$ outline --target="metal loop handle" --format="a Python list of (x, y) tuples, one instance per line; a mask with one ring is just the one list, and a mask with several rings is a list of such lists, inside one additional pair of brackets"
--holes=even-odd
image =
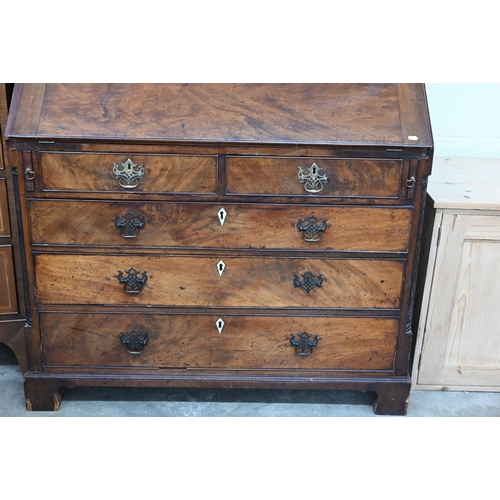
[(130, 239), (137, 237), (140, 229), (144, 229), (145, 225), (145, 216), (135, 216), (132, 212), (128, 211), (125, 215), (121, 217), (115, 214), (115, 219), (114, 221), (117, 228), (121, 229), (120, 234), (123, 238)]
[(130, 158), (125, 162), (121, 164), (121, 168), (113, 161), (113, 172), (121, 187), (125, 189), (133, 189), (137, 187), (140, 180), (144, 178), (144, 164), (139, 165), (135, 164)]
[(133, 268), (131, 268), (127, 271), (124, 271), (128, 274), (125, 278), (122, 271), (118, 271), (118, 275), (114, 277), (118, 278), (119, 283), (124, 284), (124, 291), (129, 294), (137, 294), (141, 292), (145, 283), (147, 282), (147, 271), (144, 271), (141, 273)]
[(320, 340), (318, 335), (314, 335), (314, 337), (306, 332), (299, 333), (298, 339), (295, 338), (295, 335), (291, 334), (290, 337), (290, 341), (291, 345), (295, 347), (295, 353), (300, 356), (308, 356), (312, 354), (314, 346), (315, 348)]
[(148, 333), (141, 333), (134, 330), (128, 332), (121, 332), (120, 337), (121, 341), (126, 347), (127, 352), (134, 355), (137, 355), (142, 353), (149, 340)]
[(307, 192), (312, 193), (317, 193), (323, 191), (324, 183), (328, 182), (327, 174), (321, 174), (322, 168), (315, 163), (314, 163), (309, 167), (307, 167), (307, 175), (304, 171), (300, 165), (298, 168), (298, 176), (300, 183), (304, 183), (304, 188)]
[(414, 176), (411, 177), (411, 178), (406, 181), (406, 186), (411, 189), (412, 188), (415, 186), (416, 180)]
[(299, 232), (302, 231), (303, 233), (303, 239), (307, 242), (317, 242), (321, 240), (322, 234), (326, 231), (327, 227), (327, 219), (319, 219), (313, 216), (311, 216), (304, 219), (304, 220), (299, 218), (297, 227)]

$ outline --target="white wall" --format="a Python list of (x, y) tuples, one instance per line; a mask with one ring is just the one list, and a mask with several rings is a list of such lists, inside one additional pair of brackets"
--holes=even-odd
[(490, 157), (500, 158), (500, 84), (493, 83), (481, 84), (457, 84), (440, 83), (436, 84), (426, 84), (426, 88), (435, 147), (435, 156)]

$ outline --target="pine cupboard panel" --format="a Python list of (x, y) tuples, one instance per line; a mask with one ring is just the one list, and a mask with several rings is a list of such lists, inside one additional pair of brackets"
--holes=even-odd
[[(500, 212), (496, 210), (495, 200), (491, 206), (486, 198), (481, 210), (477, 210), (478, 199), (472, 199), (475, 208), (467, 211), (465, 198), (454, 211), (447, 200), (441, 199), (441, 203), (447, 202), (446, 208), (436, 210), (436, 231), (438, 235), (432, 246), (426, 281), (426, 295), (423, 301), (423, 312), (419, 327), (415, 370), (417, 374), (415, 381), (415, 389), (443, 390), (500, 391), (500, 310), (498, 306), (500, 295)], [(479, 159), (468, 159), (468, 169), (476, 168), (480, 178), (482, 165), (491, 170), (492, 162)], [(436, 199), (445, 198), (450, 189), (448, 184), (442, 192), (439, 182), (430, 192)], [(469, 192), (475, 193), (475, 187), (471, 184)], [(496, 161), (497, 167), (500, 173), (500, 162)], [(464, 175), (459, 169), (457, 177)]]

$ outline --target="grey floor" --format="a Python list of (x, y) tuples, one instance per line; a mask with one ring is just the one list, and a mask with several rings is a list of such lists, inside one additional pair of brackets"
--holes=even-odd
[[(4, 345), (0, 343), (0, 417), (114, 417), (157, 416), (186, 417), (193, 416), (208, 417), (374, 417), (373, 406), (374, 394), (355, 391), (290, 391), (191, 389), (97, 388), (75, 388), (65, 394), (59, 412), (28, 412), (25, 408), (22, 374), (13, 353)], [(500, 393), (421, 391), (412, 391), (407, 417), (500, 417)]]

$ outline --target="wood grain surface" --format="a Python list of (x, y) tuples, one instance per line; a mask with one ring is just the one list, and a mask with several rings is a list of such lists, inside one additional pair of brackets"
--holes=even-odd
[[(192, 156), (124, 154), (94, 154), (50, 153), (46, 152), (40, 154), (43, 189), (57, 191), (86, 191), (147, 192), (156, 193), (173, 192), (196, 193), (215, 193), (217, 189), (217, 156)], [(138, 186), (133, 189), (125, 189), (120, 186), (118, 180), (113, 172), (114, 162), (121, 170), (122, 164), (130, 158), (137, 166), (144, 165), (144, 178), (138, 181)]]
[(500, 178), (500, 158), (480, 158), (448, 157), (440, 156), (435, 158), (433, 168), (433, 173), (429, 180), (428, 191), (436, 209), (448, 209), (452, 211), (463, 210), (479, 210), (483, 211), (490, 210), (500, 210), (500, 198), (499, 194)]
[[(155, 140), (245, 143), (368, 144), (403, 144), (397, 85), (393, 83), (383, 84), (162, 84), (24, 84), (16, 87), (16, 114), (9, 125), (8, 135), (12, 137), (23, 137), (75, 139), (95, 138), (119, 140)], [(416, 95), (424, 94), (423, 85), (405, 84)], [(424, 116), (421, 120), (428, 126)]]
[[(38, 254), (35, 259), (36, 288), (38, 300), (45, 304), (75, 304), (184, 306), (235, 307), (265, 307), (344, 308), (400, 308), (403, 274), (403, 263), (399, 261), (381, 260), (346, 260), (334, 259), (328, 260), (291, 258), (215, 256), (211, 258), (203, 257), (187, 257), (91, 255), (70, 255)], [(125, 272), (132, 268), (140, 272), (147, 271), (148, 279), (140, 293), (133, 295), (126, 293), (116, 277), (119, 271)], [(303, 288), (294, 286), (294, 276), (302, 280), (302, 275), (308, 271), (323, 277), (323, 284), (307, 293)], [(225, 271), (220, 277), (217, 266), (222, 258), (225, 264)]]
[(0, 236), (10, 236), (11, 234), (9, 218), (9, 205), (7, 193), (7, 179), (0, 179)]
[[(407, 249), (409, 240), (411, 209), (376, 207), (328, 207), (285, 205), (181, 203), (101, 202), (84, 201), (32, 200), (30, 204), (30, 220), (32, 240), (35, 245), (49, 245), (141, 247), (196, 248), (277, 249), (402, 252)], [(311, 216), (326, 221), (327, 229), (312, 239), (321, 238), (318, 242), (307, 242), (298, 228), (299, 220), (304, 224), (305, 219)], [(144, 228), (133, 234), (136, 238), (124, 238), (120, 234), (131, 235), (116, 226), (116, 220), (123, 221), (128, 212), (135, 214), (137, 224), (143, 216)], [(223, 226), (219, 220), (218, 213), (223, 207), (226, 213)]]
[(424, 304), (425, 324), (422, 320), (420, 334), (423, 338), (419, 345), (421, 356), (417, 385), (436, 390), (450, 385), (458, 390), (474, 390), (481, 387), (500, 392), (500, 342), (498, 334), (498, 324), (500, 320), (498, 285), (500, 278), (500, 225), (498, 212), (481, 212), (472, 213), (443, 213), (441, 221), (441, 240), (438, 247), (434, 241), (435, 260), (429, 272), (433, 279), (428, 282), (428, 295)]
[[(238, 157), (228, 157), (226, 161), (227, 167), (227, 194), (253, 194), (351, 197), (397, 197), (399, 193), (401, 177), (402, 162), (398, 160), (338, 159), (318, 158), (292, 158), (278, 157), (272, 158)], [(307, 168), (311, 167), (314, 163), (323, 170), (319, 174), (327, 176), (327, 180), (324, 184), (322, 191), (318, 193), (307, 193), (298, 176), (300, 166), (307, 176)]]
[[(244, 368), (275, 369), (298, 368), (305, 370), (316, 369), (386, 370), (391, 368), (393, 363), (398, 320), (382, 318), (275, 317), (222, 315), (225, 324), (220, 335), (215, 327), (218, 316), (193, 315), (189, 316), (177, 315), (87, 314), (61, 314), (41, 314), (41, 328), (44, 366), (132, 367), (197, 368)], [(141, 354), (129, 354), (120, 339), (120, 333), (133, 330), (148, 334), (149, 339)], [(320, 336), (318, 343), (309, 356), (298, 356), (290, 342), (290, 334), (296, 337), (305, 330), (308, 334)]]
[(5, 246), (0, 246), (0, 314), (14, 314), (18, 312), (17, 298), (16, 293), (16, 284), (13, 263), (13, 252), (12, 245), (7, 245)]

